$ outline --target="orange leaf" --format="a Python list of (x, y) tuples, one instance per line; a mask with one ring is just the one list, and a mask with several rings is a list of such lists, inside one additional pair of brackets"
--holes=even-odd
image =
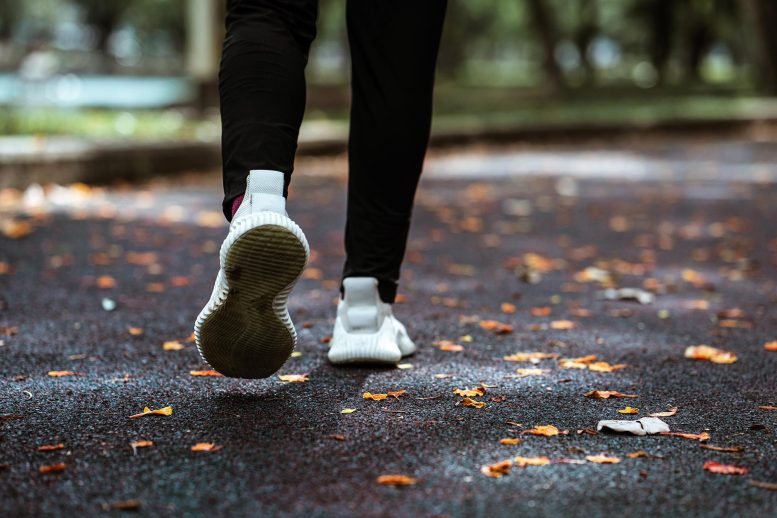
[(765, 405), (761, 405), (763, 406), (759, 406), (758, 408), (763, 411), (773, 411), (777, 410), (777, 406)]
[(191, 376), (200, 377), (223, 377), (223, 375), (217, 371), (213, 370), (193, 370), (189, 372)]
[(97, 278), (96, 283), (97, 287), (104, 289), (108, 289), (116, 287), (116, 282), (114, 278), (110, 276), (104, 275)]
[(543, 436), (547, 436), (547, 437), (559, 435), (561, 433), (559, 429), (552, 425), (540, 425), (542, 426), (537, 426), (522, 432), (524, 434)]
[(705, 345), (698, 345), (696, 346), (691, 346), (686, 348), (684, 355), (687, 358), (699, 360), (706, 360), (714, 363), (723, 364), (731, 364), (737, 361), (737, 356), (733, 353), (729, 352)]
[(509, 473), (513, 465), (513, 460), (510, 459), (502, 461), (493, 464), (487, 465), (481, 467), (481, 473), (487, 476), (494, 478), (499, 478)]
[(627, 367), (627, 365), (621, 364), (612, 365), (607, 362), (602, 361), (600, 362), (595, 362), (588, 365), (588, 370), (596, 372), (612, 372), (623, 369)]
[(401, 396), (406, 394), (406, 390), (401, 390), (397, 391), (387, 391), (387, 395), (393, 397), (398, 400)]
[(517, 309), (515, 305), (515, 304), (505, 302), (501, 304), (501, 309), (503, 313), (507, 314), (511, 314), (515, 313)]
[(53, 473), (57, 473), (61, 472), (65, 470), (67, 466), (65, 463), (56, 463), (58, 464), (43, 465), (39, 467), (39, 473), (44, 474)]
[(141, 417), (148, 415), (159, 415), (168, 416), (172, 415), (173, 411), (172, 406), (169, 406), (158, 409), (152, 410), (148, 407), (144, 408), (143, 412), (129, 416), (132, 420), (133, 419)]
[(37, 448), (37, 451), (44, 452), (48, 452), (63, 449), (65, 447), (63, 443), (60, 443), (56, 444), (50, 444), (42, 445)]
[(576, 328), (577, 324), (575, 322), (567, 320), (555, 320), (550, 323), (550, 328), (557, 330), (570, 330)]
[(128, 331), (131, 336), (138, 336), (142, 335), (144, 331), (143, 328), (137, 327), (128, 327)]
[(764, 344), (764, 348), (766, 351), (770, 351), (777, 352), (777, 341), (771, 341)]
[(515, 445), (523, 443), (522, 439), (516, 438), (504, 438), (499, 440), (500, 444), (507, 445)]
[(441, 351), (450, 352), (460, 352), (464, 350), (464, 347), (449, 340), (440, 340), (435, 344)]
[(671, 407), (668, 411), (652, 413), (648, 415), (651, 417), (670, 417), (676, 415), (678, 410), (678, 407)]
[(642, 450), (641, 450), (626, 454), (628, 455), (626, 456), (631, 459), (638, 458), (643, 458), (650, 457), (650, 454)]
[(369, 400), (379, 401), (384, 400), (388, 397), (388, 394), (373, 394), (369, 392), (366, 392), (363, 394), (363, 398)]
[(617, 411), (618, 413), (625, 414), (638, 414), (640, 409), (629, 406), (626, 407), (618, 410)]
[(621, 459), (617, 457), (612, 457), (605, 454), (599, 455), (592, 455), (586, 456), (586, 460), (593, 463), (604, 464), (616, 464), (621, 462)]
[(738, 453), (744, 451), (744, 448), (741, 446), (725, 447), (721, 447), (712, 445), (704, 444), (700, 444), (700, 447), (706, 449), (714, 451), (730, 453)]
[(74, 371), (64, 370), (60, 371), (50, 371), (48, 372), (48, 376), (53, 377), (60, 377), (75, 376), (76, 374)]
[(172, 340), (174, 341), (165, 341), (162, 346), (163, 350), (168, 351), (176, 351), (181, 350), (185, 348), (185, 346), (178, 341), (176, 340)]
[(676, 432), (661, 432), (660, 435), (674, 436), (691, 440), (697, 440), (700, 442), (704, 442), (709, 440), (710, 436), (708, 432), (703, 432), (699, 434), (695, 434)]
[(545, 307), (534, 307), (530, 309), (530, 312), (532, 316), (541, 317), (549, 316), (552, 312), (552, 308), (548, 306), (543, 306)]
[(558, 358), (559, 354), (555, 353), (533, 352), (520, 352), (510, 355), (502, 357), (506, 361), (518, 362), (535, 361), (546, 359), (553, 359)]
[(491, 331), (497, 334), (508, 334), (512, 333), (514, 329), (512, 325), (504, 323), (494, 320), (484, 320), (479, 322), (480, 327), (487, 331)]
[(518, 456), (514, 458), (514, 463), (520, 467), (533, 466), (540, 466), (547, 465), (551, 462), (549, 458), (544, 456), (538, 457), (526, 457)]
[(471, 407), (479, 409), (485, 407), (487, 403), (483, 402), (474, 400), (468, 397), (465, 397), (462, 402), (463, 406)]
[(417, 479), (406, 475), (400, 474), (391, 474), (387, 475), (380, 475), (376, 480), (377, 484), (392, 486), (408, 486), (417, 484)]
[(224, 447), (221, 445), (217, 445), (214, 443), (208, 443), (200, 442), (202, 443), (197, 443), (191, 447), (191, 451), (200, 452), (216, 452)]
[(153, 441), (147, 440), (137, 440), (139, 441), (134, 441), (130, 443), (130, 447), (133, 449), (149, 447), (153, 445)]
[(587, 392), (584, 396), (589, 398), (598, 399), (621, 398), (636, 398), (639, 396), (632, 394), (626, 394), (616, 391), (611, 391), (594, 390)]
[(710, 472), (718, 474), (733, 475), (743, 475), (749, 473), (750, 469), (746, 467), (742, 467), (733, 465), (722, 464), (717, 462), (709, 461), (704, 464), (703, 469)]
[(305, 373), (301, 374), (296, 374), (278, 375), (279, 379), (284, 382), (294, 382), (298, 383), (307, 382), (309, 378), (309, 374)]
[(480, 386), (469, 389), (457, 389), (459, 388), (454, 389), (454, 393), (462, 397), (477, 397), (485, 395), (487, 391), (485, 387)]

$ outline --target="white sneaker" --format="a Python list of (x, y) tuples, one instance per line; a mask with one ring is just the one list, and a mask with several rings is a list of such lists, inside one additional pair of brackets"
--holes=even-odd
[(200, 313), (195, 324), (195, 335), (197, 346), (203, 359), (216, 370), (226, 376), (244, 378), (260, 378), (267, 377), (278, 371), (293, 351), (297, 336), (287, 309), (288, 295), (303, 271), (309, 256), (309, 246), (301, 228), (286, 215), (283, 193), (283, 174), (276, 171), (251, 171), (247, 180), (245, 196), (231, 223), (229, 232), (221, 247), (220, 256), (220, 268), (210, 300)]
[(378, 280), (372, 277), (350, 277), (343, 280), (344, 296), (338, 303), (337, 314), (328, 357), (331, 362), (336, 364), (353, 363), (385, 363), (396, 364), (402, 357), (415, 353), (415, 346), (408, 336), (405, 327), (393, 315), (391, 304), (381, 302), (378, 292)]

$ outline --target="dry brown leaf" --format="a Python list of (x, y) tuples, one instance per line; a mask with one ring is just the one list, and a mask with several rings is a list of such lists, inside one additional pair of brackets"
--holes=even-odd
[(692, 440), (696, 440), (700, 442), (704, 442), (709, 440), (710, 436), (708, 432), (703, 432), (699, 434), (684, 433), (678, 432), (661, 432), (660, 435), (673, 436), (687, 439)]
[(545, 375), (550, 372), (549, 369), (531, 368), (519, 368), (515, 371), (520, 377), (535, 376), (540, 376)]
[(649, 414), (649, 417), (670, 417), (676, 415), (678, 410), (678, 407), (671, 407), (668, 411), (660, 412), (653, 413)]
[(0, 220), (0, 232), (6, 237), (12, 239), (19, 239), (28, 235), (32, 232), (33, 228), (29, 222), (10, 219)]
[(551, 462), (549, 458), (544, 456), (538, 457), (526, 457), (518, 456), (514, 458), (514, 464), (520, 467), (533, 466), (542, 466), (550, 464)]
[(601, 361), (588, 364), (588, 370), (596, 372), (612, 372), (626, 368), (628, 366), (625, 364), (618, 364), (612, 365), (607, 362)]
[(767, 405), (762, 405), (758, 407), (758, 408), (763, 411), (777, 411), (777, 406)]
[(764, 344), (764, 349), (767, 351), (777, 352), (777, 341), (771, 341)]
[(777, 483), (763, 482), (761, 481), (749, 480), (749, 484), (755, 487), (772, 491), (777, 491)]
[(623, 414), (638, 414), (639, 412), (639, 408), (635, 408), (630, 406), (626, 406), (625, 408), (617, 410), (618, 413)]
[(601, 454), (599, 455), (590, 455), (585, 457), (589, 462), (601, 464), (616, 464), (621, 462), (621, 458), (609, 456), (605, 454)]
[(703, 469), (712, 473), (718, 474), (733, 475), (744, 475), (749, 473), (750, 469), (746, 467), (737, 466), (733, 465), (722, 464), (714, 461), (709, 461), (704, 464)]
[(627, 458), (633, 459), (638, 458), (646, 458), (651, 456), (650, 454), (643, 450), (637, 450), (639, 451), (632, 452), (627, 454)]
[(301, 383), (309, 381), (309, 373), (304, 373), (302, 374), (294, 374), (278, 375), (279, 379), (284, 382)]
[(96, 283), (97, 287), (103, 289), (110, 289), (116, 287), (116, 281), (112, 276), (104, 275), (97, 278)]
[(506, 302), (501, 304), (501, 311), (506, 314), (511, 314), (515, 313), (517, 309), (515, 305), (515, 304), (510, 303)]
[(493, 464), (487, 465), (481, 467), (481, 473), (487, 476), (494, 478), (499, 478), (509, 473), (513, 465), (513, 461), (510, 459), (502, 461)]
[(217, 371), (213, 370), (191, 370), (189, 375), (196, 377), (223, 377), (223, 375)]
[(407, 486), (414, 485), (418, 482), (416, 478), (401, 474), (389, 474), (379, 476), (376, 480), (377, 484), (392, 486)]
[(480, 327), (488, 331), (491, 331), (498, 335), (503, 334), (509, 334), (513, 332), (514, 328), (512, 325), (504, 323), (494, 320), (484, 320), (479, 322)]
[(398, 400), (400, 397), (406, 394), (406, 390), (401, 390), (397, 391), (387, 391), (387, 395), (393, 397)]
[(559, 362), (559, 366), (562, 368), (587, 369), (589, 363), (596, 361), (598, 357), (595, 355), (589, 355), (584, 357), (572, 358), (562, 358)]
[(63, 472), (67, 467), (66, 463), (57, 463), (55, 464), (47, 465), (43, 465), (39, 467), (39, 473), (43, 474)]
[(173, 411), (172, 406), (169, 406), (158, 409), (152, 410), (148, 407), (144, 408), (143, 412), (129, 416), (129, 418), (133, 419), (149, 415), (159, 415), (168, 416), (172, 415)]
[(542, 307), (533, 307), (529, 310), (531, 315), (537, 317), (545, 317), (550, 315), (553, 309), (549, 306), (544, 306)]
[(569, 330), (574, 329), (578, 326), (575, 322), (567, 320), (555, 320), (550, 323), (551, 329), (558, 330)]
[(705, 345), (699, 345), (695, 346), (690, 346), (686, 348), (684, 355), (686, 358), (698, 360), (704, 360), (720, 364), (731, 364), (737, 361), (737, 356), (733, 353), (729, 352)]
[(216, 445), (215, 443), (211, 443), (201, 442), (202, 443), (197, 443), (191, 447), (191, 451), (200, 452), (216, 452), (224, 447), (221, 445)]
[(18, 334), (18, 326), (0, 326), (0, 335), (9, 336), (14, 336)]
[(556, 426), (550, 425), (540, 425), (524, 431), (521, 434), (525, 434), (550, 437), (559, 435), (566, 432), (561, 432)]
[(500, 444), (507, 445), (515, 445), (523, 443), (522, 439), (516, 438), (504, 438), (499, 440)]
[(153, 441), (147, 440), (137, 440), (139, 441), (134, 441), (130, 443), (130, 446), (133, 450), (139, 448), (143, 448), (153, 446)]
[(460, 389), (456, 388), (453, 392), (458, 395), (462, 397), (479, 397), (485, 395), (487, 391), (486, 388), (482, 386), (474, 387), (471, 389)]
[(484, 402), (474, 400), (468, 397), (465, 397), (462, 401), (462, 405), (465, 406), (480, 409), (486, 406), (486, 403)]
[(597, 399), (622, 398), (637, 398), (638, 396), (634, 394), (626, 394), (616, 391), (593, 390), (588, 392), (583, 396), (590, 398)]
[(48, 374), (49, 377), (63, 377), (74, 376), (77, 374), (73, 371), (67, 370), (63, 370), (61, 371), (49, 371)]
[(369, 392), (365, 392), (364, 394), (363, 392), (363, 399), (377, 401), (379, 401), (387, 399), (388, 395), (389, 394), (374, 394)]
[(556, 353), (532, 352), (520, 352), (502, 357), (506, 361), (517, 362), (536, 361), (546, 359), (555, 359), (560, 356)]
[(47, 452), (59, 450), (64, 449), (64, 443), (59, 443), (55, 444), (50, 444), (42, 445), (37, 448), (37, 451), (42, 452)]
[(742, 446), (725, 447), (721, 447), (712, 445), (704, 444), (700, 444), (700, 447), (706, 449), (713, 451), (731, 453), (739, 453), (745, 450)]
[(131, 336), (141, 336), (144, 332), (143, 328), (139, 327), (128, 327), (128, 331)]
[(464, 350), (464, 347), (449, 340), (441, 340), (435, 343), (439, 350), (447, 352), (460, 352)]
[(108, 506), (102, 506), (106, 511), (111, 509), (127, 511), (131, 511), (138, 510), (141, 506), (141, 501), (134, 499), (128, 499), (130, 500), (117, 501), (112, 503)]

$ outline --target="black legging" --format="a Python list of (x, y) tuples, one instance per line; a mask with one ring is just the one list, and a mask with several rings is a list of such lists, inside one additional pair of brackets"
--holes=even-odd
[[(346, 260), (342, 277), (369, 276), (378, 278), (381, 300), (393, 303), (410, 224), (414, 197), (428, 141), (431, 118), (434, 71), (447, 0), (347, 0), (346, 17), (352, 64), (347, 223), (345, 230)], [(232, 201), (244, 192), (247, 174), (252, 169), (274, 169), (285, 173), (285, 197), (292, 172), (298, 134), (305, 107), (305, 69), (310, 45), (316, 34), (317, 0), (228, 0), (225, 37), (219, 79), (222, 126), (222, 147), (225, 196), (223, 206), (225, 214), (230, 219)]]

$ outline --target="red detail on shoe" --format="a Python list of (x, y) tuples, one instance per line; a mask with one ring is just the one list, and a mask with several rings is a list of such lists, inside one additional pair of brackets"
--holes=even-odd
[(244, 198), (244, 194), (241, 194), (233, 200), (232, 206), (231, 209), (233, 218), (235, 214), (239, 208)]

